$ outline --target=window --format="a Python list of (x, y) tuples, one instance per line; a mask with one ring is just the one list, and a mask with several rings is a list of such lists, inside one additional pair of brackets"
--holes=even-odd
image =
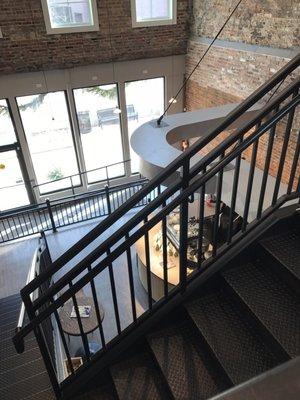
[(74, 145), (65, 93), (61, 91), (51, 93), (20, 97), (17, 100), (35, 173), (37, 179), (37, 183), (40, 184), (51, 181), (52, 182), (40, 187), (40, 192), (43, 194), (53, 191), (69, 188), (73, 185), (76, 186), (80, 184), (80, 180), (77, 175), (71, 180), (68, 176), (78, 174), (78, 165)]
[(148, 26), (167, 25), (176, 24), (177, 16), (177, 0), (131, 0), (132, 16), (132, 23), (133, 27), (143, 27)]
[[(122, 143), (118, 93), (118, 88), (116, 84), (111, 84), (73, 90), (74, 94), (78, 121), (86, 169), (87, 171), (95, 170), (87, 174), (89, 184), (100, 181), (104, 181), (108, 178), (114, 178), (124, 176), (123, 149)], [(104, 166), (115, 164), (107, 168)]]
[[(149, 79), (129, 82), (125, 82), (125, 89), (128, 125), (129, 140), (130, 140), (132, 133), (140, 126), (145, 123), (154, 119), (158, 119), (162, 114), (164, 110), (164, 78), (162, 77)], [(131, 169), (132, 173), (138, 172), (139, 163), (139, 159), (135, 152), (130, 147)], [(144, 96), (146, 92), (148, 96)]]
[(54, 34), (78, 32), (95, 31), (99, 30), (98, 13), (96, 0), (42, 0), (42, 5), (46, 26), (47, 34)]

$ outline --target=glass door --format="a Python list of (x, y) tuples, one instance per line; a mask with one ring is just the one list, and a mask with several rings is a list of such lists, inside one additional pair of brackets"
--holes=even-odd
[(77, 186), (81, 184), (81, 178), (77, 175), (79, 171), (70, 121), (65, 92), (60, 91), (43, 94), (19, 97), (17, 101), (35, 173), (36, 178), (39, 185), (40, 194), (44, 194)]
[[(129, 141), (133, 132), (140, 126), (145, 123), (154, 119), (158, 119), (162, 114), (164, 110), (165, 97), (164, 84), (164, 77), (159, 77), (157, 78), (127, 82), (125, 84), (125, 91), (128, 127)], [(132, 173), (138, 172), (138, 157), (130, 147), (131, 165), (131, 169)]]
[(22, 155), (18, 145), (14, 127), (12, 121), (8, 104), (5, 99), (0, 99), (0, 212), (29, 204), (29, 199), (22, 170), (21, 168), (19, 159)]

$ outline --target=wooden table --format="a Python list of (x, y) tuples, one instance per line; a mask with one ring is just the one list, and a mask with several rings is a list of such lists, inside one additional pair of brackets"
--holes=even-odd
[[(71, 318), (71, 313), (73, 309), (74, 304), (72, 298), (69, 301), (65, 303), (63, 307), (60, 309), (59, 314), (61, 325), (63, 330), (67, 335), (74, 336), (81, 336), (81, 334), (77, 318)], [(94, 301), (92, 297), (82, 296), (84, 297), (76, 297), (77, 302), (78, 306), (91, 306), (90, 315), (91, 316), (87, 317), (81, 318), (83, 330), (86, 335), (96, 330), (98, 326), (98, 322), (95, 308)], [(101, 320), (101, 323), (104, 317), (104, 309), (98, 301)]]

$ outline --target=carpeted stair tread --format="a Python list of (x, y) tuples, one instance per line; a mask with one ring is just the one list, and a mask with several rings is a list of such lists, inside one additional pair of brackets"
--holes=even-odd
[(276, 235), (271, 236), (261, 240), (260, 242), (263, 247), (279, 261), (296, 277), (300, 280), (300, 228), (295, 228), (285, 232), (283, 232)]
[(278, 364), (276, 357), (256, 335), (251, 332), (251, 328), (243, 319), (230, 299), (222, 293), (217, 292), (206, 296), (187, 304), (186, 308), (203, 336), (231, 380), (235, 384), (241, 383), (272, 368)]
[(119, 400), (167, 400), (170, 398), (166, 387), (160, 374), (159, 369), (155, 364), (150, 353), (144, 352), (130, 357), (126, 357), (125, 360), (116, 364), (110, 368), (115, 387), (118, 394)]
[(222, 273), (227, 282), (260, 321), (269, 331), (292, 358), (300, 354), (300, 304), (297, 295), (278, 277), (268, 269), (265, 269), (262, 264), (247, 263), (237, 268), (231, 269)]
[[(0, 342), (0, 348), (1, 360), (3, 360), (9, 357), (12, 357), (16, 355), (16, 350), (13, 344), (11, 339), (7, 340), (5, 340)], [(31, 339), (29, 339), (25, 340), (25, 347), (26, 351), (29, 351), (37, 347), (37, 343), (35, 338), (31, 336)], [(20, 357), (22, 357), (21, 354)]]
[(175, 400), (200, 400), (209, 398), (215, 395), (221, 391), (220, 385), (218, 385), (216, 376), (206, 368), (211, 362), (202, 348), (195, 333), (195, 329), (190, 321), (184, 320), (177, 324), (173, 324), (147, 335), (148, 342), (167, 381)]
[(1, 400), (12, 400), (21, 399), (25, 397), (25, 393), (28, 396), (44, 390), (50, 388), (50, 383), (48, 375), (46, 371), (39, 371), (39, 373), (28, 378), (23, 380), (12, 381), (10, 386), (2, 387), (0, 389), (0, 396)]
[(10, 385), (13, 380), (17, 378), (17, 379), (22, 380), (29, 378), (33, 375), (35, 375), (39, 373), (45, 369), (43, 359), (41, 358), (39, 359), (34, 359), (34, 360), (27, 363), (26, 364), (22, 363), (21, 364), (16, 366), (15, 368), (0, 372), (0, 387), (5, 387)]
[[(19, 400), (56, 400), (56, 398), (52, 389), (53, 388), (46, 388), (48, 389), (42, 390), (40, 391), (34, 394), (33, 394)], [(99, 400), (101, 400), (100, 398)]]
[(84, 392), (84, 393), (74, 398), (74, 400), (118, 400), (118, 398), (116, 394), (115, 395), (115, 390), (112, 384), (107, 384), (100, 387), (98, 387), (94, 389), (89, 389), (85, 391)]

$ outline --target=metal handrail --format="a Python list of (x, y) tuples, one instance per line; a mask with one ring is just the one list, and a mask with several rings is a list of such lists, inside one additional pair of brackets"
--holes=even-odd
[[(86, 175), (92, 172), (103, 170), (108, 170), (108, 168), (118, 165), (123, 164), (125, 167), (125, 164), (131, 161), (131, 159), (127, 159), (129, 160), (126, 160), (96, 168), (90, 170), (86, 170), (81, 172), (57, 179), (51, 181), (47, 181), (39, 184), (36, 184), (32, 186), (33, 189), (38, 188), (41, 186), (49, 185), (57, 182), (69, 179), (72, 183), (72, 178), (77, 177), (81, 177), (82, 175)], [(107, 179), (102, 180), (105, 181), (112, 179), (107, 176)], [(65, 190), (63, 189), (58, 189), (61, 190)], [(64, 188), (67, 189), (69, 188)]]
[[(30, 282), (35, 279), (35, 277), (39, 274), (39, 270), (37, 268), (43, 249), (42, 248), (42, 239), (44, 239), (44, 233), (42, 232), (40, 237), (39, 240), (39, 244), (37, 248), (35, 249), (30, 268), (29, 269), (26, 280), (26, 285)], [(18, 333), (23, 327), (25, 318), (26, 310), (24, 302), (22, 301), (16, 328), (15, 329), (15, 333)], [(19, 343), (18, 341), (18, 346), (17, 351), (21, 354), (24, 350), (24, 341), (20, 341)], [(34, 292), (33, 291), (30, 295), (31, 302), (32, 301), (33, 301), (34, 296)]]
[[(141, 190), (132, 196), (130, 200), (125, 203), (105, 220), (101, 222), (92, 230), (60, 257), (49, 267), (48, 274), (52, 274), (56, 272), (79, 253), (114, 223), (128, 212), (132, 206), (140, 201), (163, 182), (172, 174), (182, 167), (184, 163), (197, 153), (212, 140), (229, 127), (238, 118), (251, 107), (264, 95), (275, 86), (291, 72), (300, 65), (300, 54), (292, 60), (269, 81), (259, 89), (228, 115), (226, 119), (208, 133), (204, 138), (200, 139), (193, 145), (177, 158), (165, 169), (161, 172), (153, 179)], [(255, 119), (254, 126), (259, 120), (259, 116), (265, 116), (274, 106), (279, 99), (285, 99), (291, 92), (295, 84), (299, 84), (299, 78), (297, 80), (270, 102), (266, 106), (260, 114)], [(203, 157), (191, 170), (191, 177), (194, 177), (199, 170), (204, 167), (208, 157), (213, 161), (215, 157), (216, 152), (212, 152), (207, 156)], [(45, 277), (41, 275), (33, 282), (26, 287), (22, 289), (22, 295), (26, 296), (32, 290), (40, 284)], [(168, 194), (176, 192), (181, 184), (179, 179), (172, 187), (167, 189), (164, 193)], [(85, 259), (86, 262), (92, 262), (92, 256), (96, 254), (97, 249), (91, 253), (89, 260)], [(140, 214), (136, 214), (131, 221), (136, 224)], [(249, 129), (249, 123), (245, 123), (242, 129)], [(227, 142), (232, 140), (231, 135), (224, 143), (224, 147)], [(241, 130), (238, 130), (239, 134), (241, 134)]]

